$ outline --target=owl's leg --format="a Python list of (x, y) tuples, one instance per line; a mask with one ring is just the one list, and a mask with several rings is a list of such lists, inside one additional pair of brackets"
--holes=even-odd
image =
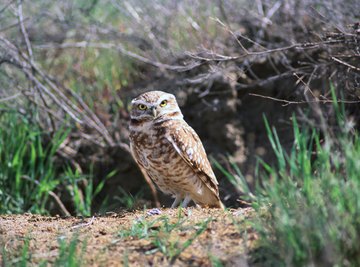
[(184, 200), (182, 204), (182, 208), (183, 206), (184, 208), (187, 207), (187, 206), (191, 200), (191, 197), (188, 195), (187, 195)]
[(180, 202), (182, 198), (182, 196), (180, 195), (176, 195), (176, 197), (172, 205), (171, 204), (171, 208), (173, 208), (177, 207)]

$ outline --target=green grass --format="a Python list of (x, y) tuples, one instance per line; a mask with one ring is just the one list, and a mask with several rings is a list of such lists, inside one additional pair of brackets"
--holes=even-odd
[(75, 234), (68, 243), (67, 241), (66, 243), (66, 239), (62, 238), (59, 239), (59, 251), (57, 259), (55, 261), (54, 266), (74, 267), (79, 266), (83, 266), (83, 259), (87, 244), (86, 240), (82, 242), (82, 244), (81, 248), (79, 248), (79, 244), (80, 242), (77, 235)]
[(21, 213), (25, 212), (46, 213), (49, 199), (49, 192), (55, 189), (60, 182), (56, 175), (56, 171), (53, 159), (58, 148), (67, 135), (67, 131), (59, 131), (54, 135), (49, 143), (45, 145), (43, 141), (45, 133), (37, 126), (30, 123), (25, 117), (11, 113), (1, 114), (0, 121), (0, 213)]
[[(352, 127), (353, 123), (345, 117), (344, 108), (338, 104), (335, 99), (333, 107), (335, 111), (337, 123), (335, 130), (320, 134), (318, 130), (299, 126), (295, 118), (293, 118), (294, 145), (290, 151), (285, 151), (275, 129), (265, 121), (270, 142), (277, 159), (276, 165), (269, 165), (261, 160), (261, 164), (264, 170), (259, 172), (258, 177), (262, 182), (253, 193), (249, 192), (240, 176), (229, 179), (249, 196), (258, 215), (251, 221), (260, 235), (259, 248), (252, 254), (254, 261), (261, 262), (267, 266), (360, 266), (360, 244), (358, 240), (360, 229), (360, 140), (358, 134)], [(232, 176), (224, 171), (225, 176)]]
[[(116, 171), (111, 171), (95, 185), (92, 170), (88, 173), (82, 173), (69, 167), (64, 168), (60, 168), (55, 161), (56, 153), (60, 145), (68, 135), (69, 131), (61, 129), (51, 136), (37, 125), (33, 123), (27, 118), (21, 115), (15, 113), (9, 112), (0, 115), (0, 214), (22, 213), (27, 212), (43, 214), (49, 214), (54, 205), (58, 205), (54, 198), (55, 193), (60, 188), (65, 188), (71, 197), (75, 215), (89, 216), (94, 212), (92, 209), (95, 197), (100, 193), (104, 186), (106, 181), (114, 175)], [(105, 197), (100, 208), (104, 209), (107, 204)], [(47, 144), (44, 140), (50, 140)]]
[(270, 248), (277, 247), (280, 260), (286, 264), (302, 265), (315, 264), (322, 262), (340, 266), (348, 265), (357, 267), (360, 263), (360, 246), (358, 242), (358, 232), (360, 228), (360, 182), (359, 175), (360, 141), (357, 134), (353, 135), (343, 132), (337, 133), (336, 138), (328, 136), (321, 140), (318, 131), (300, 130), (294, 121), (295, 145), (289, 155), (282, 151), (275, 131), (268, 132), (274, 149), (278, 155), (279, 162), (277, 167), (266, 166), (270, 179), (264, 182), (264, 189), (260, 194), (259, 201), (260, 207), (270, 203), (269, 213), (271, 220), (262, 220), (259, 228), (263, 236), (270, 235), (273, 239), (266, 238)]
[(143, 191), (142, 189), (140, 190), (134, 195), (126, 191), (121, 187), (118, 187), (118, 195), (114, 197), (114, 205), (124, 207), (128, 210), (132, 210), (135, 209), (140, 200), (143, 199)]
[[(187, 223), (188, 219), (182, 216), (179, 209), (179, 214), (176, 220), (172, 221), (170, 217), (162, 216), (152, 220), (148, 220), (144, 216), (135, 221), (129, 229), (122, 229), (119, 234), (121, 239), (132, 237), (132, 238), (143, 239), (149, 239), (154, 248), (146, 251), (145, 254), (149, 255), (157, 252), (161, 252), (166, 257), (170, 264), (173, 264), (183, 251), (187, 249), (207, 228), (209, 222), (213, 219), (209, 218), (199, 223), (189, 225)], [(193, 233), (189, 236), (188, 236), (186, 241), (180, 241), (179, 234), (176, 234), (176, 239), (172, 233), (188, 232), (189, 230)]]
[[(113, 176), (117, 172), (115, 170), (106, 175), (96, 186), (94, 183), (94, 178), (91, 170), (89, 174), (82, 174), (77, 170), (67, 167), (63, 175), (62, 180), (63, 183), (71, 196), (75, 209), (75, 214), (83, 216), (91, 216), (93, 212), (92, 208), (95, 197), (100, 193), (104, 186), (106, 181)], [(102, 206), (107, 205), (107, 197), (104, 198)]]
[[(139, 239), (148, 238), (153, 236), (157, 234), (161, 231), (164, 231), (168, 233), (177, 228), (178, 228), (186, 222), (186, 218), (182, 217), (179, 212), (176, 223), (170, 223), (170, 218), (166, 216), (162, 216), (155, 219), (151, 220), (146, 219), (145, 215), (139, 219), (135, 220), (131, 227), (128, 229), (122, 229), (119, 234), (120, 238), (133, 237)], [(162, 227), (158, 227), (159, 224)]]

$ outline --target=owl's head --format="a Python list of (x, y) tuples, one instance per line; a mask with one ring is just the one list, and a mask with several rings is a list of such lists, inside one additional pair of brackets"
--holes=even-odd
[(135, 98), (131, 102), (132, 106), (130, 115), (132, 120), (143, 121), (147, 121), (167, 119), (167, 118), (182, 119), (183, 117), (174, 95), (161, 91), (151, 91), (144, 93)]

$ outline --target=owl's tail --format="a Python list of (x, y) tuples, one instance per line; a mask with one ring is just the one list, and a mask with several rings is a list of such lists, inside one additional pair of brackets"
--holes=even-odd
[(208, 190), (203, 193), (205, 194), (199, 195), (193, 195), (192, 198), (196, 204), (197, 204), (204, 208), (216, 208), (223, 209), (224, 211), (225, 207), (224, 205), (221, 201), (219, 195), (215, 193), (215, 192), (208, 189)]
[(220, 199), (217, 199), (217, 201), (213, 202), (210, 204), (200, 205), (203, 207), (214, 208), (218, 208), (223, 210), (225, 209), (225, 205), (222, 203)]
[(224, 210), (225, 209), (225, 205), (220, 201), (222, 200), (218, 200), (218, 202), (213, 204), (213, 205), (209, 207), (214, 208), (219, 208)]

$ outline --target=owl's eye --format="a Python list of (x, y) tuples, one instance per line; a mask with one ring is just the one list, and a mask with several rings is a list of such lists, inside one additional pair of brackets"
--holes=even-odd
[(139, 110), (146, 110), (147, 108), (147, 106), (143, 104), (139, 104), (138, 107)]
[(160, 103), (160, 107), (165, 107), (167, 104), (167, 100), (164, 100)]

